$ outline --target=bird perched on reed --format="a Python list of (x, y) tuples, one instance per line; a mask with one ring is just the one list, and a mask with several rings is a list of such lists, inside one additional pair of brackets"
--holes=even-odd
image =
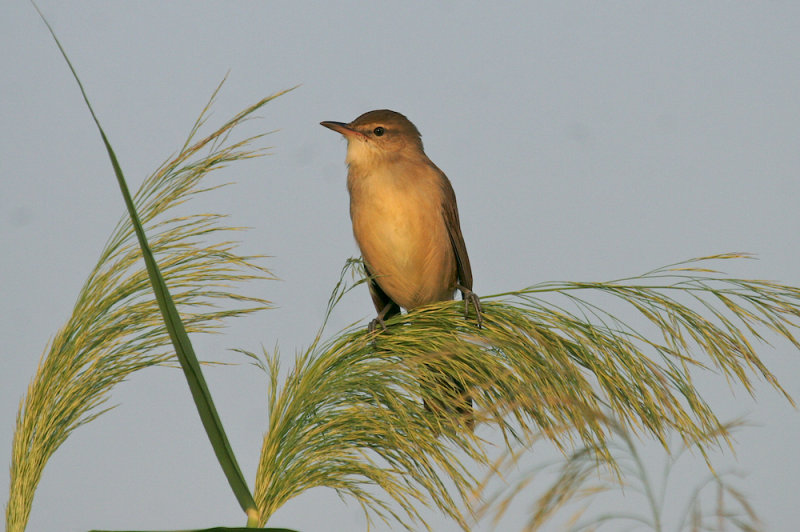
[[(378, 315), (370, 324), (370, 329), (385, 328), (385, 319), (400, 313), (402, 308), (409, 310), (431, 303), (453, 299), (457, 290), (463, 294), (466, 315), (471, 304), (476, 312), (479, 327), (482, 319), (480, 301), (472, 289), (473, 282), (470, 263), (460, 226), (455, 194), (448, 178), (425, 154), (419, 131), (404, 115), (390, 110), (375, 110), (363, 114), (349, 123), (325, 121), (320, 124), (342, 134), (347, 141), (346, 162), (348, 166), (347, 185), (350, 197), (350, 213), (354, 235), (361, 252), (369, 278), (370, 293)], [(455, 412), (471, 429), (474, 423), (471, 398), (461, 382), (451, 376), (437, 380), (445, 388), (442, 394), (452, 405), (443, 405), (441, 401), (425, 400), (427, 410)]]

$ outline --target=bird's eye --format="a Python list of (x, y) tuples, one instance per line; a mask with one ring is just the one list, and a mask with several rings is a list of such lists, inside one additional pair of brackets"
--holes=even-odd
[(376, 136), (381, 136), (385, 133), (385, 129), (383, 127), (379, 126), (374, 129), (373, 132)]

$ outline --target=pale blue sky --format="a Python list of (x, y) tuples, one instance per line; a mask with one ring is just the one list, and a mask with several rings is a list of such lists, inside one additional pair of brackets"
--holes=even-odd
[[(129, 179), (136, 184), (180, 145), (216, 84), (231, 71), (211, 119), (222, 120), (267, 94), (302, 83), (297, 90), (269, 104), (250, 131), (279, 129), (268, 140), (273, 156), (233, 167), (223, 177), (239, 184), (200, 201), (203, 209), (232, 213), (234, 223), (254, 227), (245, 237), (245, 252), (273, 255), (267, 264), (284, 280), (253, 288), (280, 308), (236, 324), (223, 336), (196, 340), (195, 349), (205, 358), (226, 357), (225, 348), (279, 345), (287, 361), (313, 337), (344, 259), (357, 254), (349, 225), (343, 142), (318, 124), (321, 120), (347, 121), (374, 107), (404, 112), (421, 130), (428, 154), (454, 183), (479, 295), (500, 292), (547, 280), (601, 280), (632, 275), (684, 259), (726, 251), (755, 252), (761, 260), (731, 265), (728, 273), (800, 285), (797, 206), (800, 190), (800, 2), (517, 2), (490, 9), (485, 3), (229, 2), (58, 2), (39, 2), (73, 61)], [(107, 158), (70, 73), (33, 8), (23, 0), (0, 3), (0, 249), (0, 357), (0, 456), (8, 462), (16, 408), (48, 339), (65, 320), (79, 290), (123, 207)], [(45, 468), (28, 531), (195, 527), (245, 522), (206, 441), (181, 374), (158, 368), (135, 376), (112, 395), (121, 407), (75, 433)], [(738, 433), (735, 458), (728, 452), (717, 463), (748, 473), (740, 485), (772, 531), (793, 531), (800, 520), (798, 503), (800, 414), (767, 386), (757, 385), (755, 401), (741, 388), (710, 375), (698, 381), (724, 420), (744, 414), (757, 426)], [(209, 382), (247, 478), (252, 480), (265, 424), (264, 379), (251, 367), (208, 370)], [(287, 504), (270, 523), (308, 531), (364, 529), (360, 509), (318, 489)], [(800, 357), (797, 351), (780, 342), (762, 348), (763, 359), (791, 394), (800, 399)], [(330, 331), (374, 313), (367, 293), (353, 293), (338, 310)], [(523, 514), (521, 509), (504, 524), (512, 531)], [(6, 500), (8, 480), (0, 482), (0, 499)], [(454, 526), (437, 521), (437, 530), (454, 530)]]

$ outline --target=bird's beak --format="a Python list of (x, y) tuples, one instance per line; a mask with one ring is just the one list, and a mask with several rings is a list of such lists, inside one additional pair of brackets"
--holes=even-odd
[(338, 132), (348, 139), (352, 138), (365, 137), (363, 134), (351, 128), (348, 124), (340, 122), (332, 121), (324, 121), (319, 124), (334, 131)]

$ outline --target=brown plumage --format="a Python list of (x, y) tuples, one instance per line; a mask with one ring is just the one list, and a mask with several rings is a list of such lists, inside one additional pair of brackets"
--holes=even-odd
[[(349, 123), (322, 121), (322, 125), (340, 133), (347, 139), (348, 189), (350, 196), (350, 212), (354, 234), (370, 276), (370, 293), (378, 314), (369, 327), (384, 326), (384, 319), (399, 313), (401, 307), (408, 310), (434, 302), (453, 299), (457, 289), (462, 291), (466, 305), (474, 304), (480, 325), (481, 316), (479, 299), (472, 291), (472, 273), (460, 226), (455, 195), (447, 176), (425, 155), (419, 131), (404, 115), (390, 110), (377, 110), (365, 113)], [(456, 404), (449, 408), (426, 400), (425, 405), (429, 410), (454, 410), (472, 428), (472, 402), (461, 385), (453, 379), (443, 379), (444, 395), (452, 395)]]

